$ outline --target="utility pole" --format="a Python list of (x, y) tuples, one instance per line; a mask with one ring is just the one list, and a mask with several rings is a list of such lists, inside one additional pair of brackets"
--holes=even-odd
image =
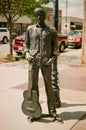
[(54, 0), (53, 3), (53, 25), (56, 29), (58, 32), (58, 0)]
[(66, 28), (67, 26), (67, 11), (68, 5), (68, 1), (66, 0)]
[(83, 11), (84, 15), (83, 22), (83, 32), (82, 45), (82, 59), (81, 59), (83, 64), (86, 64), (86, 0), (84, 0), (84, 7)]

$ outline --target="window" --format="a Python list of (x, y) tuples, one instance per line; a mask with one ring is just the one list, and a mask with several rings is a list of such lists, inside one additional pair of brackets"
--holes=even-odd
[(7, 32), (7, 30), (5, 29), (0, 29), (0, 32)]

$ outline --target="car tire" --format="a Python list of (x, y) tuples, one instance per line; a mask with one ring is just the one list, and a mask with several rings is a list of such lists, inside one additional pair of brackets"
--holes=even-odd
[(61, 52), (64, 52), (65, 47), (65, 43), (64, 45), (63, 41), (59, 47), (59, 51)]
[(4, 37), (2, 41), (4, 43), (2, 44), (7, 44), (8, 40), (7, 37)]

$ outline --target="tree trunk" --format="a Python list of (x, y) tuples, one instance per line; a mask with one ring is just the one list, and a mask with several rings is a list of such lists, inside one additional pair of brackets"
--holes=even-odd
[(85, 64), (86, 64), (86, 0), (84, 0), (84, 9), (83, 14), (84, 12), (83, 25), (83, 31), (82, 44), (82, 63)]
[(13, 56), (12, 43), (13, 39), (12, 35), (13, 27), (13, 23), (11, 15), (9, 13), (9, 17), (8, 22), (9, 26), (10, 38), (10, 55)]
[(13, 56), (13, 52), (12, 45), (13, 38), (12, 37), (12, 24), (10, 24), (10, 52), (11, 56)]

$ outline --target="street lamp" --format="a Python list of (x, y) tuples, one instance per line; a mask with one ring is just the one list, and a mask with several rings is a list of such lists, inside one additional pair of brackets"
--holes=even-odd
[(56, 29), (57, 31), (58, 29), (58, 0), (54, 0), (53, 3), (53, 25)]

